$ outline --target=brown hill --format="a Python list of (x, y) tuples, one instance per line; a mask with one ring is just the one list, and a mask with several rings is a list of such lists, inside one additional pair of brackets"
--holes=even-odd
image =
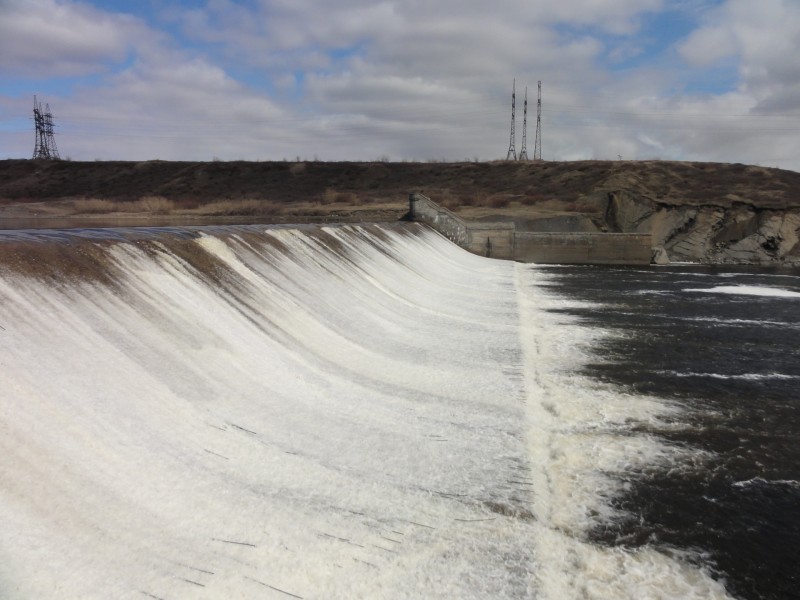
[(353, 194), (362, 202), (394, 200), (416, 190), (456, 206), (488, 203), (489, 198), (499, 205), (505, 199), (531, 205), (544, 200), (578, 201), (597, 192), (624, 189), (662, 204), (730, 206), (734, 201), (764, 208), (784, 208), (800, 205), (800, 172), (736, 164), (647, 161), (512, 162), (456, 163), (254, 162), (96, 162), (0, 160), (0, 198), (4, 203), (79, 198), (131, 200), (146, 196), (160, 196), (189, 205), (221, 200), (249, 198), (283, 203), (321, 201), (327, 192)]
[(172, 221), (245, 214), (263, 221), (296, 222), (319, 220), (394, 220), (404, 213), (408, 192), (420, 192), (469, 219), (515, 221), (518, 228), (542, 231), (652, 231), (655, 245), (666, 247), (672, 257), (694, 260), (727, 260), (726, 256), (711, 256), (720, 249), (726, 252), (748, 237), (747, 249), (730, 260), (771, 260), (792, 254), (800, 224), (800, 172), (737, 164), (637, 161), (409, 163), (371, 162), (95, 162), (0, 160), (0, 217), (103, 215), (169, 215)]

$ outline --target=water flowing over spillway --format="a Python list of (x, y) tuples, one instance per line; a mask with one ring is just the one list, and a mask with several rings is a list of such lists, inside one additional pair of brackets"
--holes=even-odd
[(724, 598), (724, 587), (679, 555), (670, 556), (647, 547), (631, 550), (593, 545), (584, 534), (599, 521), (614, 518), (608, 502), (619, 490), (620, 473), (664, 460), (681, 451), (635, 431), (632, 423), (659, 420), (673, 409), (652, 399), (629, 396), (575, 374), (585, 346), (601, 335), (547, 309), (567, 302), (537, 284), (546, 276), (534, 267), (472, 256), (419, 225), (296, 228), (237, 227), (65, 232), (19, 232), (0, 235), (0, 584), (1, 598), (528, 598)]

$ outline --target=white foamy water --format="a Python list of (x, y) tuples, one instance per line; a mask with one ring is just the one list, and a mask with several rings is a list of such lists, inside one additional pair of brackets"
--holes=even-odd
[(753, 486), (782, 486), (792, 488), (800, 488), (800, 481), (792, 480), (768, 480), (760, 477), (756, 477), (751, 479), (742, 481), (737, 481), (732, 484), (734, 487), (745, 488)]
[(693, 292), (742, 295), (779, 297), (796, 298), (800, 298), (800, 292), (797, 292), (781, 288), (745, 285), (737, 285), (733, 286), (716, 286), (709, 288), (687, 288), (682, 291)]
[(719, 379), (726, 380), (760, 381), (767, 380), (789, 380), (800, 379), (798, 376), (778, 373), (749, 373), (731, 374), (709, 373), (686, 372), (670, 371), (657, 371), (658, 374), (665, 375), (672, 377), (691, 378), (691, 377)]
[(556, 293), (536, 287), (547, 276), (533, 267), (471, 256), (425, 228), (382, 229), (353, 227), (303, 231), (276, 229), (257, 234), (203, 235), (177, 250), (167, 236), (138, 242), (98, 243), (110, 280), (93, 277), (65, 281), (0, 270), (0, 524), (0, 597), (5, 598), (545, 598), (724, 598), (723, 587), (683, 560), (646, 548), (636, 551), (598, 547), (585, 539), (589, 527), (614, 516), (607, 501), (621, 490), (621, 474), (675, 458), (679, 450), (628, 430), (632, 422), (657, 420), (676, 409), (654, 399), (628, 396), (575, 375), (587, 347), (605, 334), (546, 310), (566, 305)]

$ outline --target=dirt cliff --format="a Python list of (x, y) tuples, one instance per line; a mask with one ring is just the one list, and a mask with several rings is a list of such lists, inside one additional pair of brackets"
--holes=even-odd
[(675, 261), (760, 264), (777, 263), (800, 264), (800, 249), (798, 233), (800, 229), (800, 208), (789, 206), (785, 209), (769, 208), (737, 201), (726, 206), (711, 202), (701, 205), (678, 206), (659, 203), (647, 197), (635, 195), (626, 190), (610, 192), (606, 224), (609, 230), (625, 232), (652, 232), (657, 262)]

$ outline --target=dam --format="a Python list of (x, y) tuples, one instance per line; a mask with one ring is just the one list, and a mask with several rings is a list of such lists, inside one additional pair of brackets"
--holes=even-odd
[(410, 193), (408, 219), (429, 225), (456, 244), (473, 254), (528, 263), (549, 264), (649, 265), (653, 257), (652, 238), (651, 234), (631, 233), (593, 233), (564, 231), (544, 233), (518, 230), (513, 222), (501, 221), (469, 222), (422, 194)]
[(581, 375), (587, 345), (602, 340), (603, 331), (584, 328), (561, 310), (572, 303), (549, 287), (547, 269), (470, 254), (422, 224), (277, 227), (243, 226), (0, 231), (0, 522), (0, 596), (7, 600), (73, 598), (544, 598), (727, 598), (724, 587), (695, 564), (647, 546), (636, 549), (598, 546), (586, 535), (593, 525), (616, 516), (608, 501), (624, 484), (625, 473), (679, 451), (637, 431), (637, 425), (667, 417), (672, 409), (651, 399), (631, 397)]

